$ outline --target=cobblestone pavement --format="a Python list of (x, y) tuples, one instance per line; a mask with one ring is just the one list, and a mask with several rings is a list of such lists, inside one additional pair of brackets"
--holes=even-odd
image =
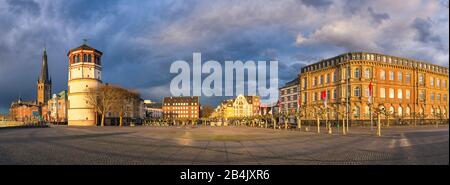
[(350, 128), (350, 134), (346, 136), (341, 135), (336, 129), (332, 135), (324, 134), (326, 129), (322, 128), (322, 134), (314, 134), (315, 128), (311, 127), (309, 132), (277, 130), (258, 128), (234, 127), (208, 127), (188, 128), (166, 127), (107, 127), (103, 128), (95, 127), (78, 127), (56, 126), (50, 128), (6, 129), (0, 129), (0, 164), (150, 164), (269, 164), (304, 164), (323, 165), (346, 164), (350, 165), (369, 164), (449, 164), (449, 130), (447, 125), (440, 128), (427, 127), (409, 128), (408, 127), (383, 129), (383, 137), (374, 136), (375, 130), (371, 131), (367, 128)]

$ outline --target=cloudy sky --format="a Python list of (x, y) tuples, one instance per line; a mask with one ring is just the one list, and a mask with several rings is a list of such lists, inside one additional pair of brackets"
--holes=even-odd
[[(10, 102), (17, 99), (20, 95), (24, 99), (34, 100), (36, 95), (36, 83), (39, 72), (43, 47), (47, 46), (50, 73), (53, 81), (53, 91), (58, 92), (67, 88), (67, 51), (82, 44), (84, 38), (88, 39), (88, 44), (104, 52), (103, 63), (103, 81), (139, 90), (145, 99), (160, 100), (162, 96), (170, 95), (169, 84), (174, 75), (169, 73), (170, 64), (174, 61), (180, 59), (191, 61), (193, 52), (201, 52), (204, 60), (213, 59), (218, 61), (231, 60), (279, 60), (279, 81), (280, 85), (294, 78), (302, 65), (349, 51), (369, 51), (414, 58), (449, 67), (449, 0), (374, 0), (289, 0), (271, 1), (259, 0), (237, 1), (222, 0), (184, 1), (100, 0), (0, 0), (0, 112), (7, 112)], [(203, 98), (204, 103), (215, 105), (219, 99)]]

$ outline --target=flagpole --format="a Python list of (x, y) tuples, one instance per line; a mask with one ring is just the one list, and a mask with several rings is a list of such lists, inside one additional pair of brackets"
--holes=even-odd
[[(346, 130), (348, 134), (348, 129), (349, 115), (350, 111), (349, 110), (349, 93), (351, 93), (350, 89), (349, 89), (350, 69), (349, 63), (347, 63), (347, 67), (346, 71), (347, 69), (346, 76), (347, 74), (346, 83), (346, 118), (347, 116), (346, 123)], [(349, 62), (348, 60), (347, 62)]]
[(372, 109), (372, 102), (370, 105), (370, 129), (372, 132), (373, 128), (373, 116), (372, 111), (373, 107)]
[(370, 106), (369, 104), (370, 108), (370, 129), (372, 132), (373, 128), (373, 112), (372, 114), (373, 106), (373, 90), (372, 79), (370, 82), (369, 92), (370, 98), (369, 102), (370, 100)]

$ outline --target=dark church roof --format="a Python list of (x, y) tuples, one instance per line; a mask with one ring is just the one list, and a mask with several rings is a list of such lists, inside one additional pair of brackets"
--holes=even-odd
[(49, 75), (48, 72), (48, 65), (46, 49), (44, 49), (42, 59), (41, 70), (40, 74), (38, 78), (38, 83), (51, 84), (51, 80)]
[(70, 53), (78, 50), (89, 50), (97, 52), (101, 54), (103, 54), (102, 52), (96, 49), (91, 47), (86, 44), (84, 44), (76, 48), (72, 49), (70, 49), (68, 55), (67, 53), (68, 57)]

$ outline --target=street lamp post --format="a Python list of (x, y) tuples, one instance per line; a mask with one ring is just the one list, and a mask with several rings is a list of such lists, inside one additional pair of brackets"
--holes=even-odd
[(379, 112), (377, 115), (378, 118), (377, 123), (377, 136), (381, 136), (381, 122), (380, 121), (381, 115)]

